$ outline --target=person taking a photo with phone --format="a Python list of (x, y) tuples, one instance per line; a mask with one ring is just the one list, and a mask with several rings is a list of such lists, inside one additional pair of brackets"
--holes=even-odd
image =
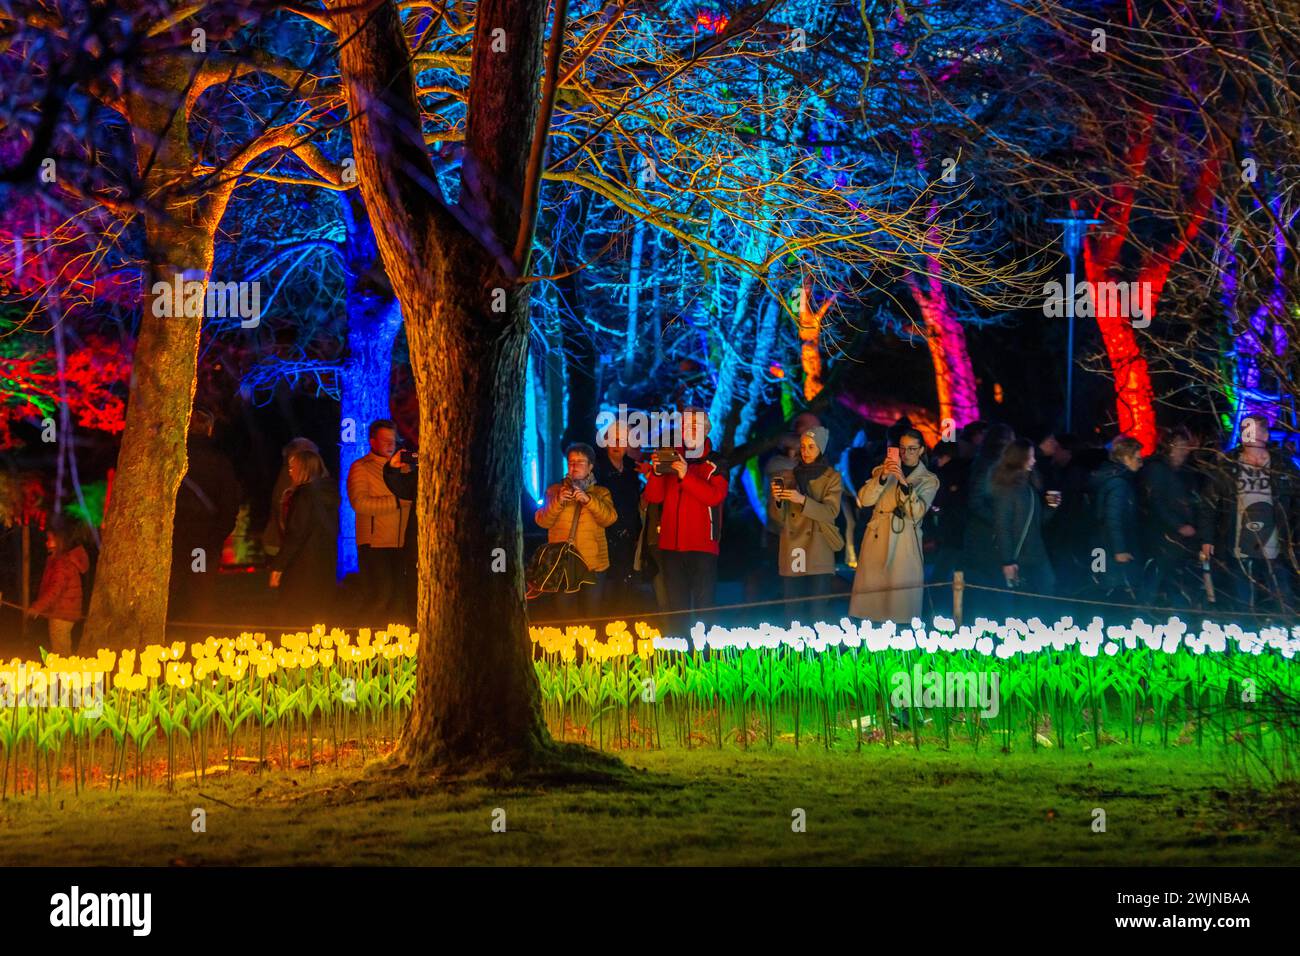
[(924, 573), (921, 523), (939, 488), (939, 480), (922, 462), (925, 446), (920, 432), (908, 428), (899, 437), (899, 444), (888, 449), (886, 461), (875, 468), (856, 496), (859, 506), (874, 508), (860, 547), (850, 606), (850, 615), (876, 621), (908, 621), (922, 612)]
[(829, 435), (826, 427), (818, 426), (804, 432), (799, 439), (799, 463), (791, 470), (774, 474), (771, 479), (770, 494), (775, 507), (770, 513), (779, 528), (778, 569), (783, 585), (788, 619), (810, 622), (830, 620), (830, 592), (836, 565), (836, 554), (844, 547), (844, 540), (835, 523), (841, 507), (842, 478), (827, 462), (824, 455)]
[(722, 523), (722, 507), (728, 491), (727, 470), (714, 455), (709, 439), (710, 421), (704, 408), (690, 407), (681, 412), (683, 444), (668, 455), (661, 456), (663, 468), (658, 460), (649, 467), (643, 499), (648, 505), (661, 505), (658, 527), (658, 556), (662, 566), (670, 610), (685, 611), (713, 605)]

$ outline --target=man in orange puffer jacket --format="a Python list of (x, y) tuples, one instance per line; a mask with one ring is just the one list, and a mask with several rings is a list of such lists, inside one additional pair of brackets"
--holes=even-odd
[(714, 453), (707, 437), (710, 425), (707, 412), (699, 408), (688, 408), (682, 411), (683, 446), (675, 449), (681, 458), (672, 462), (672, 472), (657, 476), (649, 462), (642, 466), (647, 473), (647, 483), (643, 493), (644, 503), (661, 505), (658, 535), (658, 550), (671, 610), (692, 610), (713, 605), (722, 523), (722, 506), (728, 491), (728, 472), (726, 466)]

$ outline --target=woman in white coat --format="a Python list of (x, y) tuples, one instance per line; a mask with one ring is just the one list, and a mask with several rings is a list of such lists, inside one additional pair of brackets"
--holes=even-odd
[(900, 435), (898, 460), (889, 458), (876, 468), (857, 494), (860, 507), (875, 507), (860, 546), (850, 605), (850, 615), (876, 621), (892, 620), (905, 622), (920, 615), (922, 608), (924, 573), (921, 523), (939, 488), (939, 479), (920, 462), (925, 449), (921, 434), (911, 428)]

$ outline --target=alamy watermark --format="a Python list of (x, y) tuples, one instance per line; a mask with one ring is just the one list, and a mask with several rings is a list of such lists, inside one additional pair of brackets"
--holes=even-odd
[(647, 412), (628, 408), (626, 404), (619, 404), (616, 411), (605, 410), (599, 413), (596, 418), (597, 444), (602, 447), (617, 444), (630, 448), (684, 448), (686, 458), (697, 458), (703, 455), (708, 436), (709, 424), (707, 414), (691, 410), (684, 412), (679, 410)]
[(1086, 280), (1076, 284), (1074, 273), (1068, 273), (1065, 284), (1055, 281), (1046, 283), (1043, 290), (1044, 299), (1043, 315), (1050, 318), (1060, 318), (1072, 314), (1077, 317), (1094, 317), (1099, 314), (1106, 317), (1131, 319), (1133, 328), (1147, 328), (1150, 324), (1153, 312), (1153, 292), (1150, 282), (1093, 282)]
[(897, 708), (930, 708), (963, 709), (979, 706), (980, 716), (990, 719), (996, 717), (1000, 711), (999, 674), (995, 672), (948, 671), (944, 673), (933, 671), (923, 671), (919, 662), (910, 671), (897, 671), (890, 676), (891, 704)]
[(149, 892), (113, 893), (84, 893), (74, 884), (67, 893), (57, 893), (51, 896), (50, 926), (58, 928), (103, 927), (131, 928), (134, 937), (150, 936), (152, 897)]
[(158, 281), (151, 288), (153, 299), (152, 310), (155, 317), (239, 318), (241, 328), (255, 328), (261, 323), (261, 293), (260, 282), (206, 282), (201, 279), (187, 279), (178, 272), (172, 282)]
[(90, 716), (103, 713), (105, 674), (101, 672), (48, 672), (40, 670), (29, 671), (25, 666), (0, 670), (0, 708), (71, 708), (86, 711)]

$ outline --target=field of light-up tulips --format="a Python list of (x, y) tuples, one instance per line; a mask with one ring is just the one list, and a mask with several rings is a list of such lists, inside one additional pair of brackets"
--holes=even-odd
[[(1118, 625), (979, 620), (966, 627), (938, 617), (929, 626), (857, 623), (729, 628), (696, 624), (689, 638), (665, 637), (646, 623), (612, 622), (600, 637), (592, 627), (531, 628), (544, 711), (553, 736), (606, 748), (777, 747), (961, 746), (994, 750), (1172, 746), (1244, 753), (1272, 777), (1294, 779), (1300, 628), (1252, 631), (1206, 623), (1193, 631), (1181, 620)], [(318, 626), (274, 641), (259, 633), (79, 658), (14, 661), (0, 668), (0, 790), (4, 795), (90, 787), (141, 787), (239, 770), (302, 768), (364, 760), (391, 745), (413, 700), (418, 636), (402, 626), (353, 634)], [(102, 689), (102, 694), (69, 698), (79, 684)]]

